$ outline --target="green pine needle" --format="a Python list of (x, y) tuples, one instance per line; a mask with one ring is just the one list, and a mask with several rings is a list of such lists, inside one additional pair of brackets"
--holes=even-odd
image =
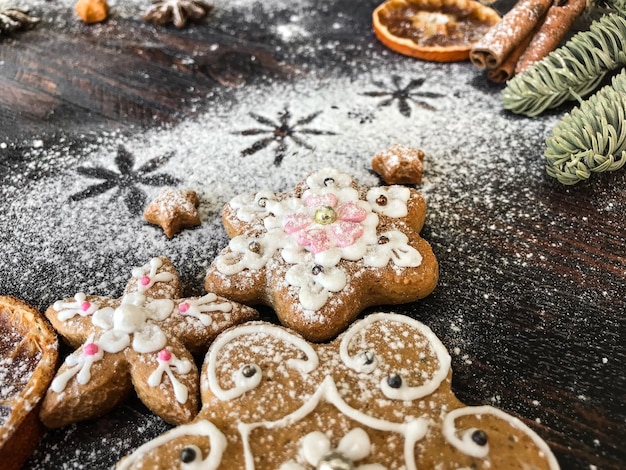
[(570, 185), (589, 178), (594, 173), (617, 170), (626, 164), (626, 69), (614, 77), (611, 85), (606, 86), (563, 117), (554, 128), (552, 136), (546, 139), (545, 156), (547, 160), (546, 170), (549, 175), (556, 178), (563, 184)]
[(547, 109), (554, 108), (569, 100), (575, 100), (586, 96), (596, 89), (606, 74), (611, 71), (626, 66), (626, 18), (623, 13), (610, 13), (593, 22), (588, 31), (579, 32), (563, 45), (525, 71), (509, 81), (502, 95), (503, 107), (515, 113), (530, 116), (537, 116)]

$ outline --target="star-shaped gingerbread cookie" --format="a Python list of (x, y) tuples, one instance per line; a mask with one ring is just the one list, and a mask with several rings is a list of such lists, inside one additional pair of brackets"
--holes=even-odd
[(368, 188), (358, 186), (349, 175), (336, 169), (327, 168), (313, 173), (289, 194), (266, 191), (235, 197), (223, 210), (223, 222), (231, 241), (210, 266), (204, 282), (207, 290), (246, 304), (266, 304), (274, 308), (280, 321), (312, 341), (324, 341), (336, 336), (365, 308), (373, 305), (407, 303), (426, 297), (435, 288), (438, 278), (438, 264), (430, 246), (419, 234), (425, 221), (426, 204), (420, 193), (413, 189), (400, 186), (388, 186)]
[(223, 330), (234, 325), (257, 318), (257, 311), (210, 293), (202, 297), (180, 298), (182, 290), (178, 274), (170, 261), (164, 257), (152, 259), (147, 265), (133, 269), (122, 298), (115, 299), (78, 293), (72, 298), (58, 301), (46, 310), (46, 316), (55, 328), (76, 351), (69, 355), (58, 371), (43, 401), (40, 415), (43, 422), (49, 427), (58, 427), (104, 414), (117, 405), (134, 389), (145, 405), (167, 422), (178, 424), (189, 422), (196, 415), (198, 406), (198, 373), (192, 354), (204, 352), (212, 340)]
[(168, 238), (172, 238), (177, 233), (184, 228), (196, 226), (200, 224), (200, 218), (197, 209), (199, 203), (199, 199), (196, 192), (192, 190), (183, 190), (172, 188), (165, 188), (160, 193), (144, 210), (144, 218), (150, 223), (160, 226)]
[(356, 323), (331, 343), (310, 343), (286, 328), (259, 322), (234, 327), (218, 336), (206, 355), (201, 379), (203, 408), (194, 422), (174, 429), (145, 444), (118, 464), (118, 470), (159, 469), (331, 470), (504, 469), (557, 470), (558, 464), (548, 445), (528, 426), (518, 419), (492, 406), (465, 406), (451, 392), (451, 359), (445, 347), (428, 327), (409, 317), (391, 313), (376, 313)]

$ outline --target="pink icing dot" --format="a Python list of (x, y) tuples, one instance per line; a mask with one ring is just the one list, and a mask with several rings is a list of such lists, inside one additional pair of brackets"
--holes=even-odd
[(92, 343), (85, 344), (84, 351), (85, 355), (92, 356), (98, 353), (99, 349), (99, 348), (96, 344)]
[(144, 286), (148, 285), (150, 282), (150, 277), (146, 275), (145, 275), (140, 279), (140, 283)]
[(179, 312), (182, 314), (186, 313), (189, 309), (190, 308), (190, 304), (188, 302), (184, 302), (179, 305)]
[(172, 355), (171, 356), (171, 352), (165, 349), (164, 349), (159, 352), (158, 357), (161, 361), (165, 361), (166, 362), (170, 360)]
[(85, 302), (82, 302), (80, 307), (82, 311), (86, 312), (91, 306), (91, 303), (87, 301), (83, 301)]

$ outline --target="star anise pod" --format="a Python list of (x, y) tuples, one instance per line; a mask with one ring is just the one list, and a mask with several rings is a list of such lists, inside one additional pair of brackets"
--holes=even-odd
[(142, 16), (144, 20), (154, 23), (158, 25), (163, 25), (171, 22), (178, 28), (183, 28), (188, 20), (197, 20), (202, 18), (214, 7), (204, 0), (153, 0), (152, 5)]
[(39, 18), (32, 17), (28, 15), (28, 11), (13, 8), (1, 9), (0, 7), (0, 35), (9, 34), (15, 31), (29, 29), (35, 26), (40, 21)]

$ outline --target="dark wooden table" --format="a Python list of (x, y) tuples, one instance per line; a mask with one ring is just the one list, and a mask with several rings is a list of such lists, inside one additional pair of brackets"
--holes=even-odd
[[(626, 171), (602, 175), (575, 187), (563, 187), (544, 174), (543, 141), (567, 106), (535, 120), (509, 115), (498, 106), (499, 87), (488, 83), (484, 75), (469, 64), (431, 64), (399, 56), (382, 48), (372, 34), (370, 16), (377, 1), (329, 0), (292, 5), (275, 2), (218, 4), (207, 19), (182, 30), (145, 24), (129, 7), (100, 25), (86, 26), (76, 22), (70, 10), (40, 1), (32, 9), (44, 19), (35, 29), (0, 40), (0, 294), (16, 295), (41, 308), (79, 291), (119, 296), (131, 267), (144, 263), (146, 253), (170, 255), (182, 275), (188, 294), (201, 293), (204, 269), (227, 240), (220, 225), (219, 209), (229, 191), (220, 185), (220, 179), (231, 181), (234, 192), (284, 181), (283, 191), (315, 169), (317, 160), (353, 167), (358, 176), (372, 179), (368, 159), (398, 138), (427, 152), (426, 178), (422, 188), (430, 205), (424, 235), (440, 261), (440, 283), (432, 295), (419, 303), (384, 309), (409, 314), (430, 326), (453, 354), (453, 390), (467, 405), (492, 404), (522, 418), (548, 442), (564, 469), (622, 469), (626, 464)], [(158, 229), (147, 226), (134, 211), (151, 188), (131, 192), (128, 180), (106, 196), (94, 194), (77, 201), (71, 197), (99, 181), (77, 177), (77, 168), (111, 162), (121, 141), (137, 161), (171, 145), (178, 151), (162, 169), (200, 190), (204, 206), (202, 226), (167, 241)], [(103, 419), (49, 432), (25, 468), (107, 468), (133, 448), (169, 428), (131, 397), (127, 404)], [(185, 154), (199, 150), (184, 140), (196, 136), (204, 121), (217, 140), (234, 141), (235, 152), (207, 146), (203, 166), (224, 172), (217, 159), (232, 159), (233, 173), (195, 179)], [(288, 109), (290, 119), (311, 132), (300, 134), (305, 146), (290, 140), (284, 153), (274, 139), (261, 149), (245, 130), (266, 126)], [(258, 177), (245, 181), (232, 177), (239, 162), (249, 166), (259, 161)], [(407, 132), (386, 135), (396, 124)]]

